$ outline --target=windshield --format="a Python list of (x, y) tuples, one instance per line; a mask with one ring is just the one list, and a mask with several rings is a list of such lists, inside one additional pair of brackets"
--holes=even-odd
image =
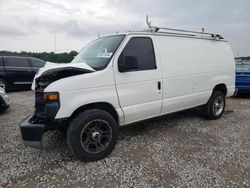
[(101, 70), (105, 68), (107, 66), (111, 59), (113, 55), (122, 41), (125, 36), (126, 35), (114, 35), (116, 36), (111, 36), (105, 37), (95, 40), (91, 42), (85, 47), (84, 47), (78, 55), (73, 59), (71, 63), (85, 63), (89, 65), (91, 67), (96, 70)]
[(250, 71), (250, 64), (236, 64), (236, 71), (239, 72)]

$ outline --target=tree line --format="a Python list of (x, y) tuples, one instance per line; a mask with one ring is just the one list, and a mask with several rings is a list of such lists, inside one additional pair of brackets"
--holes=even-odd
[(72, 61), (74, 57), (79, 53), (75, 51), (59, 53), (49, 52), (40, 52), (42, 53), (35, 52), (24, 52), (26, 51), (18, 52), (4, 51), (0, 51), (0, 56), (19, 56), (32, 57), (40, 59), (44, 61), (47, 61), (61, 63), (67, 63)]
[(250, 56), (245, 56), (247, 57), (238, 57), (234, 59), (238, 59), (250, 61)]

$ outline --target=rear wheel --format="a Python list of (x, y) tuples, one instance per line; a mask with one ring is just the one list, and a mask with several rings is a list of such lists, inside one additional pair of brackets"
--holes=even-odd
[(5, 90), (7, 90), (7, 84), (5, 80), (1, 78), (0, 79), (0, 87), (1, 87)]
[(225, 94), (223, 92), (219, 91), (214, 91), (211, 97), (206, 105), (204, 105), (203, 110), (204, 117), (208, 119), (217, 119), (221, 117), (222, 116), (225, 109), (226, 102), (225, 99)]
[(77, 115), (72, 121), (69, 126), (67, 133), (67, 140), (69, 147), (75, 156), (82, 160), (95, 161), (103, 158), (107, 156), (114, 148), (117, 141), (118, 133), (119, 129), (116, 121), (110, 114), (102, 110), (94, 109), (92, 110), (88, 110)]

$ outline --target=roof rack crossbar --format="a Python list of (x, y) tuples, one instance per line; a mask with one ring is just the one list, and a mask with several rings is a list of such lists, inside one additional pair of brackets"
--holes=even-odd
[(197, 35), (192, 34), (183, 33), (171, 32), (167, 32), (157, 31), (157, 33), (162, 34), (166, 34), (175, 35), (188, 36), (192, 36), (193, 37)]
[[(150, 21), (149, 20), (148, 15), (146, 15), (146, 22), (148, 26), (149, 30), (150, 30), (156, 33), (160, 30), (172, 31), (179, 32), (181, 33), (174, 33), (172, 34), (177, 34), (184, 35), (184, 33), (188, 33), (197, 34), (207, 35), (213, 38), (224, 39), (220, 34), (211, 33), (203, 32), (188, 30), (179, 29), (171, 28), (162, 27), (152, 26)], [(167, 32), (168, 34), (170, 33), (168, 32)], [(165, 32), (160, 32), (163, 33)], [(195, 36), (197, 35), (192, 35)]]

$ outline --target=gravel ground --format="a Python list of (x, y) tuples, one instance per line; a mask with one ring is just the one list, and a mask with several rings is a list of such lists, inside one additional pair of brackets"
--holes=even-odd
[(121, 129), (117, 146), (110, 156), (97, 162), (81, 162), (72, 156), (67, 146), (65, 138), (55, 131), (46, 133), (44, 137), (45, 149), (39, 150), (26, 147), (22, 144), (18, 123), (25, 117), (33, 112), (34, 98), (33, 91), (22, 91), (9, 93), (11, 104), (10, 109), (0, 115), (0, 187), (250, 187), (250, 97), (240, 97), (228, 99), (226, 111), (221, 119), (212, 121), (201, 119), (199, 109), (194, 109), (138, 123), (132, 126)]

